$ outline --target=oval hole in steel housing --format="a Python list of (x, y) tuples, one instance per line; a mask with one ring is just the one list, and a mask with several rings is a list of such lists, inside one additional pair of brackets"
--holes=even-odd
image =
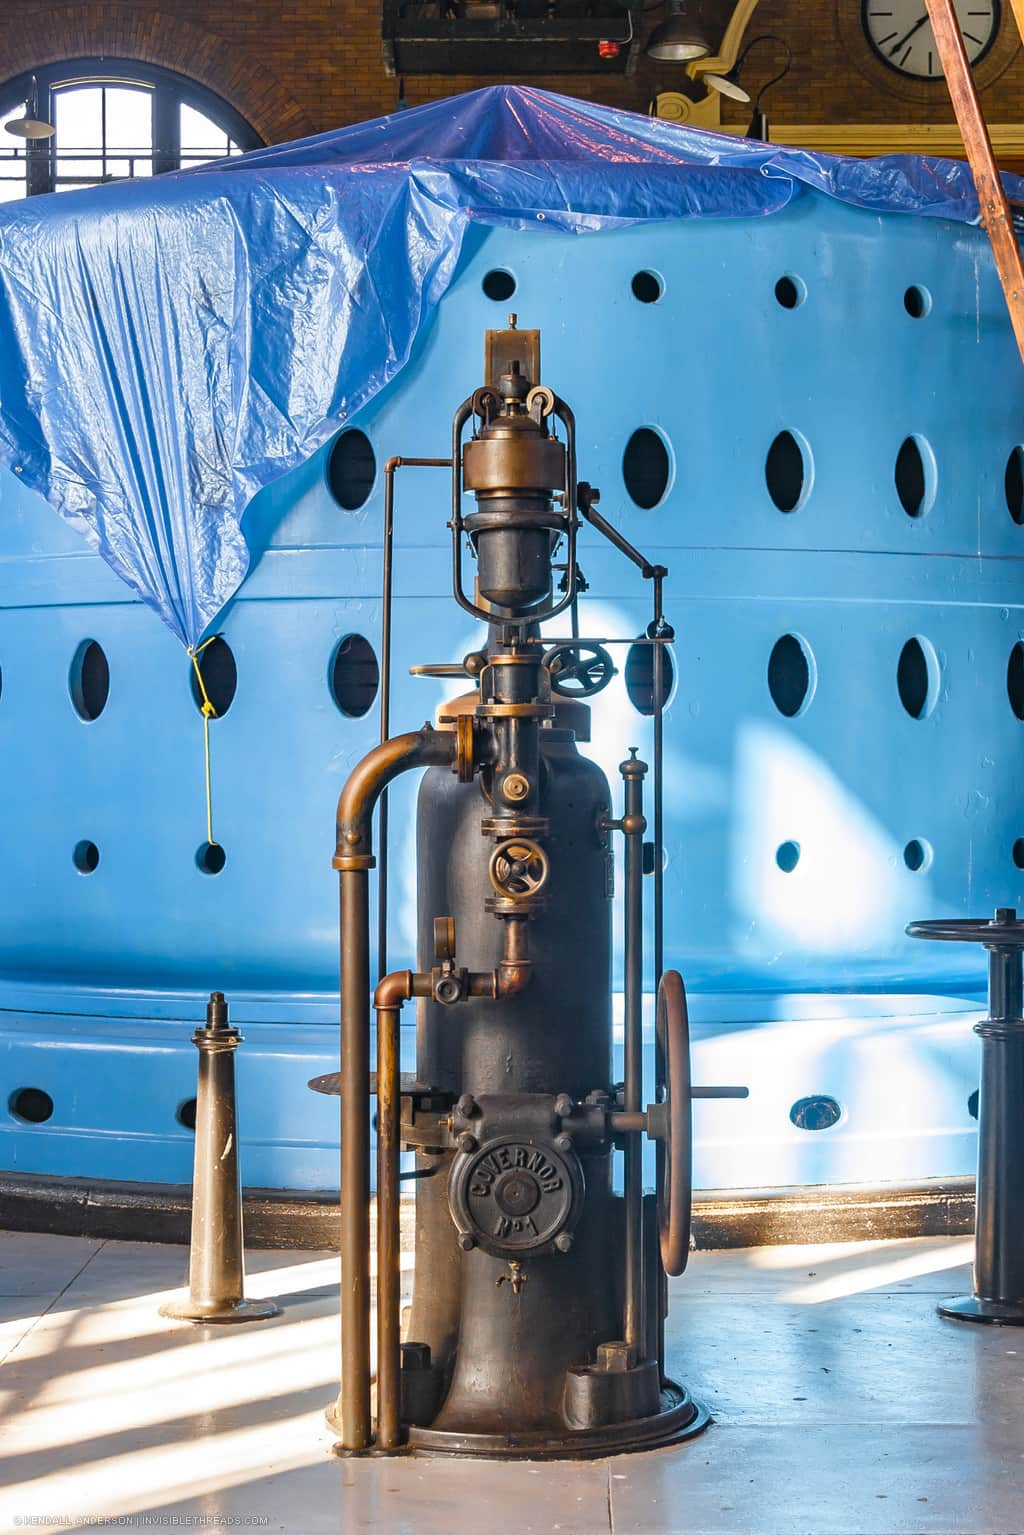
[[(231, 647), (219, 634), (211, 640), (196, 657), (206, 691), (215, 710), (214, 720), (222, 718), (230, 708), (237, 690), (237, 667)], [(189, 660), (190, 682), (193, 699), (197, 708), (202, 711), (203, 699), (194, 664)]]
[(937, 487), (937, 473), (934, 455), (928, 441), (920, 435), (911, 435), (904, 440), (897, 456), (894, 474), (895, 483), (900, 502), (908, 517), (915, 519), (925, 516), (934, 504)]
[(772, 502), (782, 513), (791, 513), (803, 506), (809, 493), (811, 481), (811, 459), (809, 445), (801, 435), (789, 430), (785, 430), (776, 436), (769, 449), (765, 464), (765, 481)]
[(900, 701), (908, 715), (919, 720), (929, 716), (937, 703), (941, 675), (937, 654), (930, 642), (922, 636), (915, 636), (906, 643), (901, 652), (897, 669), (897, 684)]
[(805, 1131), (816, 1132), (826, 1130), (837, 1124), (842, 1116), (842, 1105), (831, 1095), (818, 1094), (799, 1099), (791, 1107), (789, 1117), (795, 1127)]
[(805, 281), (794, 274), (784, 274), (776, 283), (774, 292), (777, 303), (784, 309), (791, 310), (798, 308), (805, 302), (808, 290)]
[(634, 504), (645, 510), (654, 509), (664, 500), (671, 476), (671, 461), (667, 444), (659, 432), (649, 427), (642, 427), (633, 432), (627, 443), (623, 457), (622, 472), (626, 490)]
[(339, 506), (346, 511), (358, 511), (368, 500), (373, 488), (377, 471), (375, 454), (371, 442), (364, 432), (355, 427), (342, 432), (336, 439), (329, 454), (327, 465), (327, 483), (332, 496)]
[(350, 633), (340, 640), (333, 653), (329, 675), (329, 684), (332, 697), (340, 712), (349, 718), (360, 718), (366, 715), (376, 699), (380, 682), (379, 664), (373, 647), (365, 637), (357, 633)]
[(213, 876), (219, 874), (224, 868), (226, 864), (226, 852), (220, 843), (206, 841), (202, 843), (196, 851), (195, 860), (197, 868), (204, 874)]
[(78, 841), (73, 850), (72, 857), (75, 868), (82, 874), (89, 874), (94, 873), (100, 862), (99, 849), (95, 843), (87, 839)]
[(805, 713), (813, 698), (816, 687), (816, 668), (812, 652), (803, 637), (791, 633), (781, 637), (773, 647), (768, 663), (768, 685), (772, 701), (781, 714), (788, 718), (797, 717)]
[(1018, 525), (1024, 525), (1024, 448), (1016, 446), (1009, 455), (1004, 476), (1004, 489), (1007, 507), (1013, 521)]
[(906, 313), (913, 319), (920, 319), (925, 317), (930, 313), (932, 306), (932, 295), (926, 287), (918, 284), (909, 286), (905, 291), (903, 301)]
[(1011, 651), (1008, 663), (1006, 683), (1008, 697), (1014, 714), (1018, 720), (1024, 721), (1024, 644), (1018, 641)]
[(506, 269), (497, 268), (487, 272), (482, 280), (482, 289), (486, 297), (497, 302), (504, 302), (513, 296), (517, 289), (517, 282), (515, 276)]
[(923, 872), (929, 868), (933, 860), (933, 851), (931, 845), (926, 839), (919, 838), (909, 840), (903, 850), (903, 860), (907, 869), (914, 873)]
[[(629, 647), (624, 666), (624, 679), (627, 695), (634, 708), (642, 715), (650, 717), (655, 714), (654, 645), (637, 642)], [(675, 670), (672, 656), (668, 647), (662, 644), (662, 705), (666, 705), (671, 696), (675, 681)]]
[(798, 866), (801, 854), (800, 844), (794, 840), (787, 840), (778, 847), (775, 857), (776, 864), (781, 871), (786, 874), (792, 873)]
[(79, 644), (72, 661), (69, 676), (69, 691), (74, 708), (81, 719), (87, 722), (95, 721), (102, 713), (109, 698), (109, 664), (103, 648), (94, 639), (86, 639)]
[(32, 1087), (24, 1087), (14, 1091), (10, 1096), (8, 1102), (9, 1111), (13, 1118), (25, 1124), (41, 1124), (50, 1119), (54, 1111), (54, 1103), (52, 1097), (43, 1089)]
[(646, 304), (653, 304), (658, 302), (664, 294), (665, 289), (663, 280), (659, 274), (651, 270), (641, 270), (634, 274), (631, 283), (631, 290), (635, 298), (640, 302)]

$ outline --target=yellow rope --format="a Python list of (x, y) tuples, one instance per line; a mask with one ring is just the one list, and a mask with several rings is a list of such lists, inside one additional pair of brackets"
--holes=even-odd
[(211, 762), (209, 727), (211, 717), (216, 717), (217, 712), (208, 694), (199, 663), (199, 657), (216, 636), (212, 636), (196, 648), (190, 647), (188, 653), (191, 658), (202, 699), (201, 709), (204, 723), (205, 777), (207, 832), (207, 840), (210, 846), (218, 845), (213, 837), (212, 819)]

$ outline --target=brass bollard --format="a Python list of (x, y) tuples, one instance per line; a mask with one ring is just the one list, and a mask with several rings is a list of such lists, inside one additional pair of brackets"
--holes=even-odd
[(207, 1009), (207, 1022), (192, 1035), (199, 1054), (188, 1297), (162, 1306), (159, 1314), (175, 1319), (220, 1324), (266, 1319), (281, 1313), (275, 1302), (244, 1299), (242, 1213), (236, 1114), (234, 1053), (242, 1037), (229, 1023), (224, 993), (212, 992)]

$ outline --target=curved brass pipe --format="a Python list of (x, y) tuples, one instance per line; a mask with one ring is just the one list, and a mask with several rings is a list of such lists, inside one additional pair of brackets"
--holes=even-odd
[(337, 1413), (342, 1448), (355, 1451), (367, 1449), (371, 1441), (369, 1317), (370, 1305), (369, 1238), (370, 1161), (369, 1156), (369, 1027), (370, 1005), (369, 943), (369, 871), (372, 867), (372, 812), (384, 788), (402, 773), (415, 768), (452, 765), (456, 744), (454, 732), (436, 732), (428, 725), (421, 730), (392, 738), (370, 751), (350, 774), (338, 800), (336, 854), (332, 864), (340, 874), (341, 1016), (341, 1102), (344, 1106), (341, 1127), (341, 1298), (342, 1374)]
[(437, 731), (427, 723), (419, 731), (409, 732), (389, 739), (371, 750), (357, 765), (347, 779), (339, 797), (336, 816), (336, 852), (332, 866), (343, 872), (348, 869), (373, 867), (371, 823), (373, 811), (382, 792), (397, 776), (411, 769), (432, 766), (450, 766), (454, 760), (455, 738), (452, 731)]

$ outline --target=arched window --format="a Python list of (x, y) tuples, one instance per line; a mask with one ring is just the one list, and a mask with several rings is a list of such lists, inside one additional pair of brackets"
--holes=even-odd
[(0, 86), (0, 203), (35, 194), (158, 174), (236, 155), (261, 145), (260, 137), (232, 106), (204, 87), (173, 71), (128, 60), (82, 59), (46, 66), (34, 72), (38, 98), (32, 110), (56, 128), (52, 138), (27, 141), (4, 132), (7, 122), (25, 116), (32, 89), (32, 74), (21, 75)]

